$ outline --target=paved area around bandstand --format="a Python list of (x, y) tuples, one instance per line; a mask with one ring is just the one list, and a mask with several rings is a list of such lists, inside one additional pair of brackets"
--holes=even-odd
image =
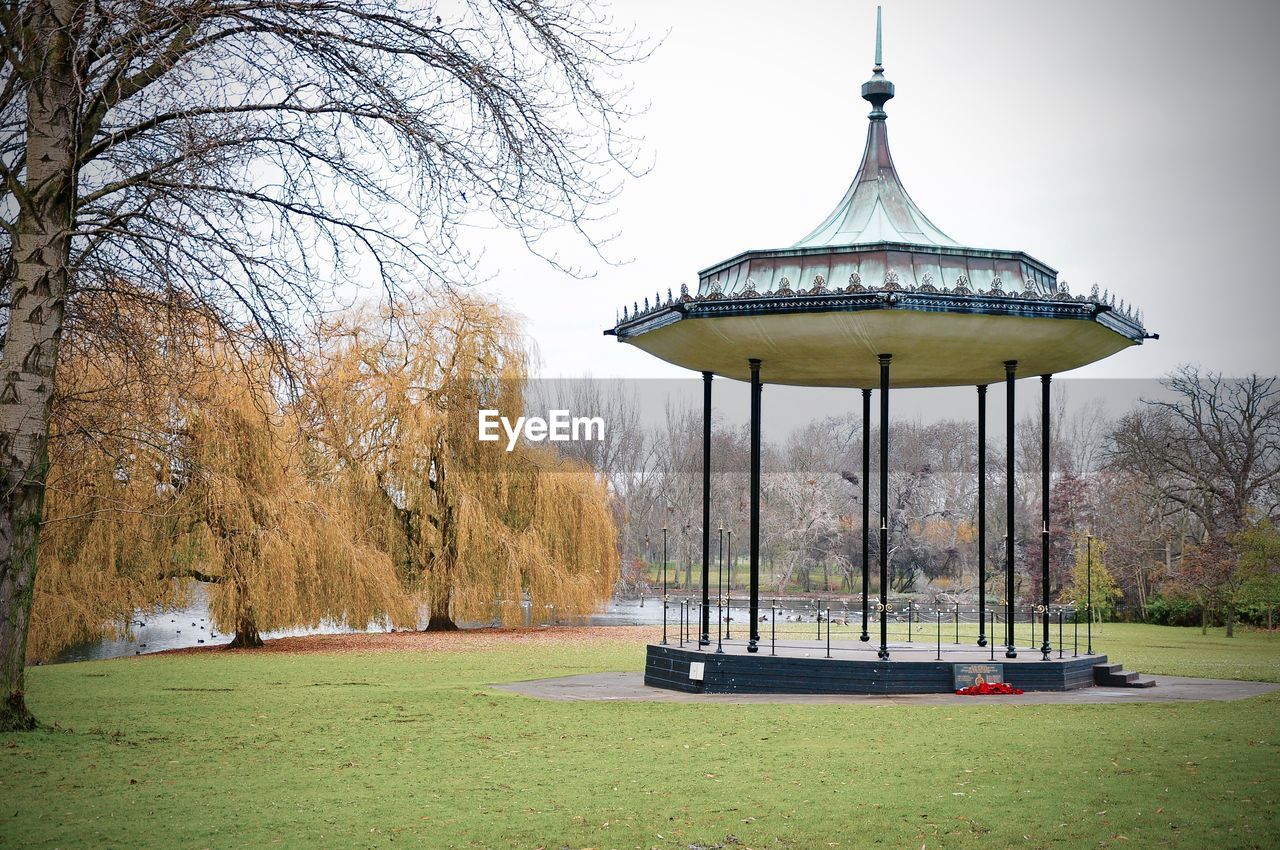
[(1272, 683), (1165, 676), (1152, 676), (1158, 684), (1151, 688), (1094, 687), (1064, 692), (1033, 692), (1015, 696), (966, 697), (952, 694), (882, 695), (735, 694), (691, 694), (645, 686), (641, 672), (611, 672), (577, 675), (500, 684), (492, 687), (540, 699), (564, 701), (641, 701), (664, 702), (835, 704), (886, 705), (934, 705), (1000, 703), (1009, 704), (1092, 704), (1131, 702), (1174, 702), (1204, 700), (1236, 700), (1280, 690), (1280, 684)]

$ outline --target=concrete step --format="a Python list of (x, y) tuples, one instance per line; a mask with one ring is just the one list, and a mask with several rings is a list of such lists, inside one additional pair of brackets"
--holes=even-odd
[(1132, 671), (1125, 671), (1121, 664), (1098, 664), (1093, 666), (1095, 685), (1105, 687), (1138, 688), (1145, 688), (1154, 687), (1156, 683), (1153, 679), (1141, 677), (1139, 673)]

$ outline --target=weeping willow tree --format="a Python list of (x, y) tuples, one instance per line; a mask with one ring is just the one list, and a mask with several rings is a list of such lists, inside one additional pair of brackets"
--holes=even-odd
[(317, 436), (314, 453), (328, 457), (332, 476), (346, 479), (342, 489), (365, 503), (364, 515), (379, 524), (378, 538), (397, 564), (403, 582), (425, 603), (429, 629), (454, 629), (458, 619), (490, 619), (497, 614), (505, 624), (519, 623), (524, 598), (568, 615), (585, 614), (610, 593), (618, 572), (616, 536), (606, 485), (587, 465), (562, 459), (550, 449), (521, 445), (508, 452), (506, 441), (489, 442), (478, 440), (478, 411), (492, 408), (513, 421), (524, 412), (522, 395), (532, 353), (514, 317), (484, 299), (448, 295), (433, 299), (424, 296), (399, 303), (399, 309), (370, 308), (354, 311), (326, 330), (327, 346), (316, 356), (308, 399), (311, 429)]
[(69, 645), (123, 635), (137, 610), (157, 606), (177, 606), (188, 602), (190, 583), (161, 579), (159, 565), (173, 553), (179, 519), (169, 460), (173, 449), (169, 416), (180, 386), (191, 378), (191, 360), (177, 351), (168, 365), (159, 339), (176, 340), (168, 321), (184, 311), (179, 308), (155, 310), (121, 309), (108, 296), (97, 296), (92, 303), (81, 301), (80, 322), (70, 322), (62, 349), (71, 366), (57, 388), (49, 446), (50, 462), (27, 658), (44, 658)]
[(74, 348), (55, 412), (50, 473), (29, 656), (42, 657), (70, 644), (126, 631), (136, 609), (181, 604), (189, 599), (193, 581), (206, 582), (214, 626), (235, 634), (232, 646), (261, 645), (260, 631), (342, 620), (358, 626), (386, 616), (401, 624), (416, 622), (416, 611), (382, 545), (368, 537), (358, 501), (326, 479), (311, 458), (297, 420), (277, 398), (277, 380), (270, 359), (237, 351), (217, 328), (190, 316), (178, 333), (157, 333), (145, 310), (132, 317), (134, 335), (129, 345), (96, 344)]
[(215, 361), (204, 398), (179, 414), (186, 426), (180, 460), (183, 468), (182, 502), (189, 525), (178, 539), (180, 550), (194, 567), (176, 565), (172, 574), (211, 582), (210, 606), (214, 624), (225, 630), (236, 630), (231, 646), (261, 646), (260, 630), (316, 625), (325, 620), (345, 622), (363, 628), (372, 620), (388, 616), (403, 625), (416, 619), (388, 555), (370, 542), (350, 511), (357, 504), (329, 481), (312, 478), (295, 418), (276, 404), (269, 372), (260, 361), (226, 369)]

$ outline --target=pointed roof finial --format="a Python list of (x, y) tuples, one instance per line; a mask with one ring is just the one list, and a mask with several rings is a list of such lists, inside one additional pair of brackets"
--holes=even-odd
[(882, 53), (882, 18), (881, 7), (877, 6), (877, 14), (875, 60), (872, 78), (861, 86), (861, 96), (872, 104), (873, 108), (869, 116), (872, 120), (884, 120), (887, 116), (883, 109), (885, 102), (894, 97), (894, 85), (883, 76)]
[(875, 65), (878, 70), (882, 71), (882, 11), (881, 6), (877, 6), (876, 42), (875, 45)]

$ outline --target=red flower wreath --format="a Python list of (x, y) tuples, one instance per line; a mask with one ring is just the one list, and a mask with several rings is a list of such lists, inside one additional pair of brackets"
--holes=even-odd
[(1016, 688), (1004, 682), (980, 682), (972, 686), (956, 690), (956, 695), (974, 696), (997, 695), (1020, 695), (1024, 693), (1022, 689)]

